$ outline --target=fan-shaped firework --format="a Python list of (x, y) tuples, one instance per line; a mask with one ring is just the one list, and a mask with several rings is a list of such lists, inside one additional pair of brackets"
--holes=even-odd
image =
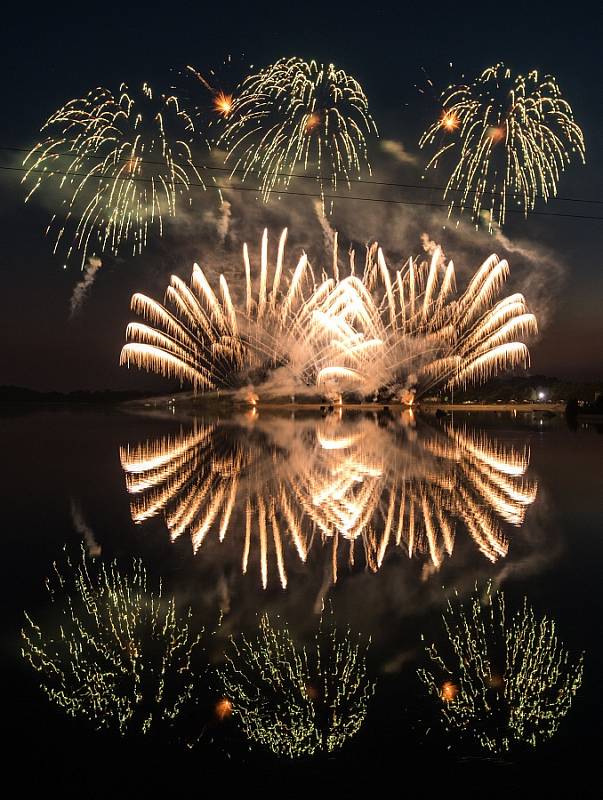
[(288, 572), (300, 562), (306, 563), (312, 548), (324, 549), (331, 561), (331, 582), (336, 583), (340, 561), (377, 571), (391, 550), (422, 558), (436, 571), (453, 552), (458, 522), (485, 557), (492, 563), (507, 555), (509, 545), (504, 525), (520, 526), (537, 493), (537, 485), (527, 476), (530, 450), (504, 446), (496, 440), (464, 429), (412, 427), (411, 411), (400, 422), (384, 428), (367, 419), (288, 420), (274, 417), (254, 418), (253, 425), (206, 423), (178, 435), (121, 448), (120, 457), (131, 499), (131, 517), (138, 524), (163, 511), (172, 541), (187, 533), (196, 553), (209, 538), (223, 543), (224, 558), (239, 561), (243, 573), (257, 572), (265, 589), (275, 577), (283, 588), (288, 587)]
[(140, 561), (134, 561), (132, 576), (121, 573), (115, 563), (89, 566), (82, 552), (82, 562), (76, 567), (69, 562), (65, 576), (56, 569), (55, 587), (48, 585), (52, 601), (59, 609), (60, 621), (55, 627), (39, 626), (26, 614), (27, 625), (23, 631), (23, 655), (40, 676), (41, 685), (47, 696), (70, 716), (87, 719), (97, 729), (113, 729), (122, 734), (155, 730), (158, 726), (171, 728), (194, 702), (193, 695), (198, 678), (191, 670), (191, 658), (201, 639), (190, 630), (190, 610), (184, 618), (177, 618), (174, 598), (164, 600), (160, 591), (154, 595), (149, 589), (146, 572)]
[(263, 199), (268, 200), (271, 192), (288, 186), (295, 171), (299, 169), (317, 179), (323, 196), (326, 186), (336, 190), (341, 179), (349, 185), (350, 177), (360, 177), (364, 167), (370, 172), (367, 153), (366, 135), (378, 132), (368, 110), (368, 101), (361, 86), (355, 79), (333, 65), (320, 64), (315, 61), (307, 62), (299, 58), (284, 58), (244, 80), (235, 98), (225, 131), (220, 140), (229, 150), (227, 161), (233, 162), (233, 170), (241, 169), (244, 177), (257, 172)]
[(232, 704), (232, 714), (250, 741), (268, 748), (275, 754), (292, 758), (336, 751), (358, 732), (366, 716), (368, 703), (374, 691), (374, 686), (367, 677), (366, 647), (353, 640), (349, 629), (339, 636), (331, 617), (326, 626), (322, 617), (312, 645), (308, 648), (296, 646), (287, 628), (273, 625), (265, 614), (260, 621), (257, 639), (232, 640), (232, 650), (221, 673), (225, 693)]
[(23, 162), (27, 168), (24, 180), (34, 182), (27, 199), (44, 184), (52, 180), (59, 189), (60, 209), (53, 217), (48, 229), (56, 230), (55, 253), (65, 238), (68, 259), (75, 250), (81, 253), (83, 265), (88, 254), (109, 249), (114, 255), (126, 244), (135, 255), (146, 246), (149, 229), (154, 228), (162, 235), (164, 216), (175, 216), (182, 196), (190, 202), (192, 186), (204, 188), (201, 172), (193, 160), (192, 146), (197, 137), (193, 121), (176, 96), (155, 93), (146, 82), (139, 91), (131, 93), (123, 83), (117, 96), (105, 88), (96, 88), (83, 98), (71, 100), (48, 119), (42, 129), (48, 137), (35, 146)]
[(545, 201), (556, 194), (559, 177), (575, 152), (584, 162), (585, 146), (582, 131), (574, 120), (571, 105), (563, 99), (555, 78), (549, 75), (541, 78), (535, 69), (526, 76), (513, 76), (510, 70), (500, 63), (485, 70), (471, 85), (451, 85), (442, 94), (443, 114), (421, 137), (420, 146), (432, 145), (436, 150), (427, 167), (435, 167), (444, 157), (454, 159), (454, 166), (446, 187), (445, 197), (451, 195), (450, 212), (457, 206), (462, 211), (470, 206), (474, 222), (478, 222), (482, 211), (488, 212), (489, 223), (504, 224), (506, 212), (511, 202), (528, 214), (534, 207), (537, 196), (542, 196)]
[(562, 719), (570, 709), (573, 697), (581, 684), (583, 668), (582, 656), (573, 664), (557, 637), (554, 620), (544, 617), (539, 621), (525, 599), (522, 609), (511, 615), (507, 614), (503, 592), (493, 593), (489, 586), (484, 600), (476, 595), (469, 606), (450, 602), (443, 618), (449, 645), (448, 652), (443, 656), (433, 643), (426, 648), (431, 667), (419, 671), (420, 678), (440, 705), (446, 731), (495, 754), (504, 753), (521, 744), (534, 746), (554, 735)]
[(510, 268), (493, 254), (482, 264), (459, 299), (453, 299), (454, 263), (443, 264), (440, 250), (436, 247), (430, 264), (411, 261), (392, 275), (377, 244), (367, 249), (363, 278), (355, 275), (353, 252), (350, 257), (350, 275), (341, 277), (335, 248), (332, 277), (323, 276), (319, 283), (304, 253), (289, 278), (285, 278), (284, 257), (286, 230), (281, 234), (274, 273), (269, 276), (267, 231), (262, 240), (258, 294), (253, 291), (248, 249), (244, 247), (246, 282), (245, 303), (235, 306), (226, 280), (221, 275), (219, 296), (212, 290), (202, 270), (195, 264), (190, 288), (174, 275), (166, 294), (166, 307), (139, 293), (132, 296), (132, 308), (157, 327), (132, 322), (127, 329), (128, 344), (123, 347), (120, 361), (190, 382), (195, 389), (242, 386), (253, 380), (264, 393), (294, 394), (312, 389), (328, 397), (351, 392), (367, 395), (383, 389), (411, 403), (415, 390), (422, 393), (437, 385), (463, 385), (485, 379), (500, 370), (530, 363), (527, 346), (514, 338), (537, 330), (534, 316), (527, 311), (523, 296), (517, 293), (496, 301)]

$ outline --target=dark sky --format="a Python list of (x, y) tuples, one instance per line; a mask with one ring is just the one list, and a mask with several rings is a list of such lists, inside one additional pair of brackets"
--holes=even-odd
[[(519, 73), (535, 68), (555, 75), (586, 136), (587, 166), (574, 161), (560, 179), (560, 196), (602, 200), (600, 24), (579, 5), (567, 5), (562, 15), (551, 3), (378, 3), (197, 3), (122, 8), (108, 3), (37, 7), (30, 12), (3, 11), (3, 108), (0, 147), (30, 147), (44, 118), (69, 98), (84, 95), (90, 88), (169, 79), (170, 71), (191, 63), (204, 70), (231, 54), (245, 54), (246, 61), (260, 67), (288, 54), (334, 62), (362, 82), (382, 138), (400, 141), (408, 151), (424, 160), (416, 144), (436, 105), (413, 85), (425, 85), (425, 70), (438, 88), (502, 60)], [(256, 246), (264, 226), (304, 219), (305, 210), (260, 206), (253, 198), (233, 206), (233, 253), (221, 254), (202, 224), (174, 228), (137, 258), (106, 259), (80, 316), (69, 320), (69, 297), (80, 276), (76, 260), (66, 272), (43, 233), (50, 214), (40, 201), (24, 207), (19, 173), (0, 171), (0, 266), (2, 273), (0, 384), (18, 384), (40, 389), (87, 389), (160, 387), (161, 380), (117, 366), (132, 292), (150, 292), (160, 299), (171, 271), (187, 280), (193, 259), (217, 266), (221, 258), (231, 266), (239, 256), (239, 233)], [(550, 216), (523, 218), (518, 214), (503, 230), (515, 246), (539, 252), (532, 262), (519, 252), (507, 253), (513, 274), (536, 312), (542, 312), (541, 337), (531, 346), (532, 372), (582, 379), (603, 379), (603, 273), (601, 261), (602, 222)], [(483, 234), (471, 241), (446, 232), (430, 210), (417, 207), (354, 203), (344, 213), (342, 236), (353, 217), (359, 231), (408, 256), (420, 250), (419, 233), (426, 229), (467, 272), (500, 245)], [(420, 164), (409, 174), (387, 159), (377, 145), (371, 157), (378, 179), (421, 178)], [(603, 217), (603, 205), (556, 202), (540, 209)], [(291, 240), (305, 244), (315, 262), (321, 261), (321, 229), (316, 225)], [(0, 150), (0, 164), (18, 166), (15, 154)], [(429, 179), (440, 184), (442, 174)]]

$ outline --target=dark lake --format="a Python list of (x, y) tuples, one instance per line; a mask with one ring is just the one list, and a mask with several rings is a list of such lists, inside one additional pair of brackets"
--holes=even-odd
[[(446, 789), (474, 798), (512, 791), (519, 796), (600, 797), (595, 780), (601, 739), (603, 446), (602, 428), (533, 413), (456, 413), (443, 419), (408, 413), (248, 411), (221, 418), (166, 411), (33, 406), (2, 411), (4, 546), (2, 643), (7, 764), (17, 764), (26, 795), (73, 785), (88, 795), (138, 796), (168, 791), (201, 793), (218, 781), (224, 792), (242, 785), (267, 795), (353, 793), (396, 787), (395, 795), (430, 797)], [(190, 630), (206, 630), (200, 677), (191, 679), (193, 698), (173, 724), (140, 732), (127, 724), (122, 736), (115, 726), (116, 689), (94, 719), (67, 709), (85, 710), (92, 701), (70, 672), (60, 689), (70, 702), (51, 702), (41, 687), (57, 664), (35, 671), (21, 653), (27, 613), (39, 628), (38, 647), (60, 637), (72, 581), (82, 564), (93, 575), (116, 559), (120, 575), (146, 570), (149, 596), (161, 589), (164, 605), (174, 596), (177, 619), (191, 609)], [(230, 653), (231, 683), (244, 676), (252, 702), (249, 730), (230, 706), (223, 716), (218, 707), (230, 694), (213, 672), (224, 664)], [(464, 663), (458, 670), (443, 618), (449, 600), (459, 627)], [(263, 614), (284, 645), (263, 661), (260, 625)], [(539, 625), (543, 617), (553, 621), (559, 654), (553, 668), (547, 661), (550, 638)], [(77, 625), (66, 647), (77, 662), (80, 647), (97, 647)], [(45, 583), (55, 564), (64, 581), (51, 600)], [(512, 619), (520, 619), (525, 600), (535, 615), (521, 636)], [(501, 591), (506, 605), (502, 634), (492, 618)], [(430, 660), (424, 646), (434, 642), (448, 669)], [(305, 648), (309, 674), (287, 661)], [(508, 652), (518, 643), (513, 668), (501, 654), (506, 635)], [(477, 613), (486, 650), (475, 638), (472, 613)], [(77, 588), (72, 596), (72, 615), (83, 620)], [(120, 640), (121, 657), (132, 659), (134, 644)], [(450, 709), (468, 699), (462, 723)], [(421, 667), (434, 676), (432, 690), (417, 674)], [(141, 639), (133, 658), (146, 658), (146, 643)], [(550, 689), (541, 685), (552, 671), (558, 674)], [(315, 662), (317, 635), (322, 645), (320, 667)], [(293, 710), (303, 721), (293, 729)], [(567, 780), (572, 789), (555, 795)], [(294, 758), (281, 749), (297, 747)]]

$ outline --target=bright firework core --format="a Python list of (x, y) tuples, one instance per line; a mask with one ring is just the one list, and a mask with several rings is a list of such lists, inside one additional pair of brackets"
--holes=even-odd
[(196, 390), (254, 387), (262, 398), (315, 393), (334, 400), (342, 395), (373, 396), (378, 392), (406, 404), (437, 386), (462, 386), (485, 379), (502, 370), (530, 364), (527, 346), (516, 338), (536, 332), (536, 321), (520, 293), (497, 299), (510, 269), (493, 254), (479, 268), (460, 297), (454, 297), (455, 274), (452, 260), (446, 264), (438, 247), (428, 262), (418, 263), (411, 258), (399, 271), (391, 272), (377, 243), (367, 247), (362, 275), (356, 275), (353, 251), (344, 270), (340, 268), (335, 237), (331, 276), (316, 274), (304, 253), (291, 273), (285, 278), (286, 228), (280, 237), (274, 271), (269, 269), (267, 230), (262, 236), (259, 276), (253, 279), (248, 247), (244, 244), (245, 287), (243, 301), (237, 304), (223, 274), (216, 294), (201, 268), (195, 264), (189, 288), (178, 276), (172, 276), (163, 305), (137, 292), (132, 299), (132, 308), (154, 326), (139, 322), (129, 323), (120, 362), (186, 381)]

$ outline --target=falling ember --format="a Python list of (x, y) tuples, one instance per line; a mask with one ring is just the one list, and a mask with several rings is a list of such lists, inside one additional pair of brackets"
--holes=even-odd
[[(504, 224), (507, 206), (511, 200), (527, 214), (534, 209), (537, 196), (546, 201), (557, 194), (557, 185), (561, 174), (575, 155), (584, 163), (585, 157), (585, 143), (582, 131), (574, 119), (571, 105), (563, 98), (555, 77), (532, 70), (526, 76), (513, 74), (501, 62), (484, 70), (472, 84), (450, 85), (441, 95), (445, 113), (425, 131), (420, 140), (420, 147), (434, 147), (435, 151), (428, 164), (427, 169), (449, 161), (451, 170), (443, 197), (450, 198), (450, 211), (470, 209), (473, 221), (478, 224), (484, 213), (488, 214), (488, 226)], [(438, 134), (442, 128), (452, 134), (442, 143)]]
[(497, 143), (502, 141), (505, 137), (505, 130), (504, 126), (494, 126), (488, 129), (488, 135), (492, 142)]
[(445, 264), (440, 248), (435, 245), (429, 262), (410, 261), (394, 273), (390, 272), (381, 249), (375, 244), (367, 249), (363, 276), (354, 274), (354, 253), (350, 254), (350, 275), (318, 276), (303, 253), (292, 271), (286, 270), (284, 253), (287, 230), (281, 234), (274, 270), (269, 267), (267, 229), (262, 236), (259, 280), (253, 280), (248, 245), (243, 248), (246, 288), (244, 301), (235, 305), (227, 280), (220, 275), (218, 291), (212, 288), (202, 269), (195, 264), (189, 287), (178, 277), (172, 275), (165, 306), (139, 293), (132, 297), (132, 308), (146, 321), (129, 323), (119, 363), (133, 365), (190, 383), (195, 390), (245, 387), (253, 372), (254, 392), (267, 393), (274, 375), (286, 380), (288, 395), (314, 391), (341, 404), (344, 392), (367, 396), (383, 392), (407, 403), (438, 386), (464, 386), (482, 381), (501, 371), (529, 365), (529, 351), (520, 338), (537, 332), (537, 325), (521, 294), (498, 298), (509, 271), (508, 263), (492, 255), (480, 266), (462, 295), (454, 297), (455, 276), (453, 262)]
[(350, 177), (361, 177), (364, 169), (370, 173), (366, 136), (378, 133), (368, 109), (368, 100), (359, 82), (333, 65), (305, 61), (299, 58), (282, 58), (272, 65), (245, 79), (234, 100), (227, 127), (217, 143), (228, 149), (227, 162), (233, 162), (233, 170), (241, 170), (244, 180), (249, 175), (258, 176), (262, 197), (267, 203), (272, 192), (287, 189), (296, 170), (317, 177), (323, 199), (326, 188), (336, 191), (341, 181), (350, 187)]
[(459, 689), (457, 685), (450, 681), (447, 681), (442, 685), (440, 694), (441, 698), (444, 702), (450, 702), (454, 700), (458, 693)]
[(216, 704), (214, 710), (215, 715), (218, 720), (222, 721), (232, 715), (233, 708), (231, 701), (227, 698), (221, 698)]
[(233, 97), (231, 94), (227, 94), (220, 90), (214, 95), (213, 104), (214, 110), (224, 117), (228, 117), (232, 110), (233, 104)]
[(487, 684), (490, 688), (495, 689), (500, 689), (504, 688), (504, 679), (502, 675), (494, 673), (487, 679)]
[(320, 123), (320, 115), (313, 113), (309, 115), (305, 124), (305, 129), (306, 133), (311, 133)]
[(306, 692), (307, 696), (311, 701), (315, 701), (319, 699), (319, 693), (317, 689), (312, 685), (307, 683), (306, 688)]
[(136, 172), (138, 164), (139, 158), (130, 158), (126, 163), (124, 168), (126, 173), (132, 175)]

